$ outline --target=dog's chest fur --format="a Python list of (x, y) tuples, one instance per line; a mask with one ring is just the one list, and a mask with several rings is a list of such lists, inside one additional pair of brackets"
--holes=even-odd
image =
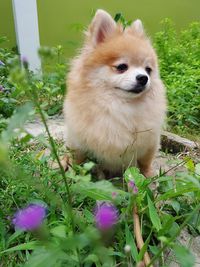
[(109, 169), (117, 169), (122, 166), (127, 167), (131, 163), (135, 165), (138, 158), (142, 157), (148, 150), (152, 146), (157, 146), (159, 141), (160, 126), (161, 126), (163, 116), (159, 113), (158, 109), (154, 109), (156, 102), (156, 97), (147, 97), (142, 101), (136, 101), (133, 103), (113, 97), (112, 95), (107, 94), (105, 95), (95, 96), (95, 99), (92, 94), (82, 98), (80, 97), (78, 101), (73, 101), (73, 95), (71, 101), (66, 101), (65, 106), (66, 122), (68, 126), (68, 139), (70, 143), (69, 146), (78, 146), (80, 149), (91, 153)]

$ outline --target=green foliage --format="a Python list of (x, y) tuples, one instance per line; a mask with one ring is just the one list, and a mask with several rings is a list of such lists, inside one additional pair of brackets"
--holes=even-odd
[(168, 114), (168, 123), (170, 129), (185, 133), (189, 132), (198, 133), (200, 122), (200, 44), (200, 23), (198, 22), (192, 23), (187, 29), (182, 31), (179, 33), (176, 32), (173, 24), (170, 20), (166, 19), (162, 23), (163, 30), (155, 34), (154, 41), (160, 62), (161, 75), (167, 88), (167, 94), (169, 103)]
[(176, 257), (180, 263), (182, 267), (194, 266), (195, 262), (194, 256), (193, 256), (187, 248), (179, 245), (175, 245), (174, 248), (175, 253)]
[[(42, 47), (39, 52), (39, 54), (42, 60), (43, 68), (43, 72), (42, 76), (40, 73), (34, 75), (31, 72), (29, 76), (29, 81), (27, 81), (26, 72), (22, 67), (21, 69), (21, 64), (18, 54), (12, 50), (0, 48), (0, 100), (0, 130), (6, 126), (7, 122), (5, 119), (11, 116), (16, 108), (16, 107), (25, 102), (29, 101), (30, 97), (27, 93), (27, 89), (30, 83), (34, 83), (35, 87), (39, 94), (43, 109), (49, 115), (53, 115), (59, 113), (62, 109), (63, 101), (63, 97), (65, 93), (65, 85), (66, 65), (63, 59), (63, 51), (62, 46), (58, 46), (53, 48)], [(6, 41), (5, 37), (0, 38), (0, 43)]]
[(125, 28), (130, 25), (131, 25), (132, 21), (127, 21), (121, 13), (117, 13), (114, 18), (114, 19), (117, 23), (120, 22), (123, 26)]
[(158, 232), (162, 227), (161, 226), (161, 224), (160, 219), (154, 206), (149, 196), (147, 196), (148, 201), (149, 213), (150, 218), (153, 225)]
[[(16, 53), (10, 49), (6, 49), (0, 48), (0, 61), (1, 59), (0, 66), (0, 121), (3, 117), (8, 118), (12, 113), (18, 102), (16, 98), (13, 93), (14, 89), (15, 90), (13, 85), (9, 82), (8, 78), (10, 71), (10, 63), (15, 57)], [(0, 44), (7, 41), (8, 40), (4, 37), (0, 37)]]

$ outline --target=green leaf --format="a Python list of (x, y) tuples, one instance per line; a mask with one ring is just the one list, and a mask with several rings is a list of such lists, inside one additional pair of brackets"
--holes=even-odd
[(151, 253), (153, 253), (155, 255), (159, 252), (159, 248), (157, 246), (153, 246), (149, 245), (149, 246)]
[(195, 169), (195, 173), (200, 176), (200, 163), (198, 163), (197, 165), (196, 163)]
[(93, 223), (94, 219), (94, 216), (92, 212), (87, 209), (84, 209), (83, 212), (84, 215), (87, 221), (87, 222), (92, 223)]
[(12, 139), (20, 135), (21, 133), (20, 131), (16, 131), (19, 129), (20, 130), (23, 128), (24, 124), (33, 114), (33, 106), (31, 102), (29, 102), (25, 104), (17, 109), (16, 113), (10, 118), (9, 124), (6, 130), (2, 132), (1, 138), (3, 143), (7, 143)]
[(83, 168), (88, 171), (90, 171), (95, 165), (95, 163), (90, 161), (91, 162), (88, 162), (84, 163)]
[(170, 239), (165, 236), (159, 236), (158, 239), (159, 240), (164, 243), (166, 244), (170, 244)]
[(156, 202), (163, 200), (165, 200), (176, 197), (182, 195), (186, 193), (192, 192), (199, 191), (200, 188), (196, 187), (195, 187), (192, 185), (186, 185), (184, 186), (185, 185), (181, 186), (182, 187), (176, 189), (176, 191), (173, 189), (170, 190), (160, 196), (156, 199)]
[(114, 19), (117, 23), (120, 19), (122, 15), (121, 13), (117, 13), (114, 18)]
[(190, 171), (194, 172), (195, 168), (195, 167), (194, 163), (192, 159), (189, 159), (186, 163), (185, 165), (189, 171)]
[(185, 247), (178, 245), (174, 245), (173, 249), (175, 253), (175, 255), (177, 259), (181, 266), (182, 267), (193, 267), (195, 263), (195, 258), (193, 254), (192, 256), (192, 253)]
[(61, 267), (61, 261), (63, 260), (67, 261), (67, 265), (65, 266), (76, 266), (78, 265), (74, 264), (74, 261), (71, 256), (72, 255), (68, 255), (58, 248), (50, 247), (40, 247), (32, 253), (28, 261), (25, 265), (25, 267), (41, 267), (45, 266), (52, 267)]
[(9, 252), (24, 250), (32, 250), (36, 248), (37, 246), (38, 248), (39, 242), (37, 241), (32, 241), (30, 242), (21, 244), (10, 248), (1, 252), (0, 253), (1, 254), (3, 254)]
[(153, 225), (156, 229), (158, 232), (161, 228), (161, 222), (156, 210), (156, 209), (153, 204), (153, 203), (148, 195), (147, 194), (148, 203), (149, 213), (151, 221)]
[(108, 252), (110, 256), (117, 256), (122, 258), (126, 258), (126, 256), (121, 252), (113, 251), (111, 250)]
[(9, 244), (13, 242), (16, 238), (20, 236), (22, 232), (21, 231), (17, 231), (13, 233), (9, 238), (7, 242), (7, 246), (9, 246)]
[(170, 236), (174, 236), (174, 234), (176, 234), (179, 229), (179, 227), (177, 223), (175, 221), (177, 218), (176, 217), (169, 214), (164, 214), (166, 215), (162, 215), (161, 220), (162, 218), (162, 228), (159, 232), (159, 236), (164, 235)]
[(168, 215), (162, 216), (162, 226), (163, 226), (159, 233), (159, 235), (163, 235), (167, 233), (168, 233), (168, 231), (172, 226), (175, 220), (175, 219), (172, 215), (166, 214)]
[(173, 208), (176, 212), (178, 214), (180, 210), (180, 203), (179, 202), (175, 200), (171, 200), (171, 202), (170, 203)]
[(74, 183), (71, 187), (72, 191), (73, 191), (82, 195), (86, 197), (86, 196), (91, 198), (95, 200), (108, 200), (112, 201), (112, 194), (113, 192), (117, 192), (118, 194), (118, 196), (123, 195), (123, 197), (127, 193), (123, 191), (115, 188), (112, 184), (111, 182), (103, 180), (104, 181), (99, 181), (95, 183), (91, 182), (82, 182), (75, 184)]
[(143, 258), (144, 256), (144, 255), (147, 250), (148, 244), (149, 244), (152, 232), (153, 231), (151, 231), (143, 246), (140, 251), (139, 254), (138, 258), (140, 262)]
[(66, 236), (66, 226), (64, 225), (61, 225), (57, 226), (53, 228), (50, 230), (51, 234), (53, 234), (53, 235), (58, 237), (65, 238)]
[(125, 227), (126, 243), (128, 245), (130, 245), (131, 249), (131, 255), (133, 259), (137, 262), (139, 262), (138, 255), (137, 247), (134, 239), (132, 234), (129, 229), (128, 225), (126, 223)]
[(84, 262), (89, 262), (94, 263), (100, 266), (99, 264), (99, 260), (97, 256), (98, 255), (93, 254), (89, 254), (84, 260)]
[(134, 181), (134, 182), (139, 189), (140, 189), (144, 186), (148, 184), (149, 182), (140, 172), (138, 168), (134, 167), (131, 167), (127, 169), (124, 174), (125, 180), (128, 184), (129, 181)]

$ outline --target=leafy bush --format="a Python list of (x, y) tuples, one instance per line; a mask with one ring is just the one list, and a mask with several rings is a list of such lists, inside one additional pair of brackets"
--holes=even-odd
[(178, 34), (175, 30), (173, 23), (167, 19), (163, 21), (162, 26), (163, 30), (155, 35), (154, 41), (156, 49), (158, 53), (160, 61), (161, 75), (166, 85), (169, 104), (168, 113), (168, 123), (170, 129), (185, 133), (190, 132), (199, 132), (200, 118), (200, 23), (196, 22), (191, 24), (187, 29)]
[[(66, 65), (63, 59), (63, 55), (62, 46), (58, 46), (53, 48), (43, 47), (40, 49), (39, 53), (41, 57), (43, 66), (43, 75), (30, 73), (29, 77), (31, 81), (35, 86), (39, 93), (40, 99), (43, 104), (43, 108), (47, 113), (49, 115), (53, 115), (58, 113), (62, 110), (63, 98), (65, 91), (65, 85)], [(27, 94), (27, 85), (24, 79), (25, 72), (21, 70), (21, 64), (28, 64), (28, 62), (22, 62), (27, 60), (22, 58), (21, 62), (16, 52), (13, 52), (12, 50), (0, 48), (0, 60), (1, 58), (0, 67), (0, 113), (2, 117), (7, 118), (11, 116), (16, 107), (25, 102), (30, 98)], [(1, 38), (0, 42), (6, 41), (6, 38)]]
[[(10, 71), (10, 67), (9, 65), (11, 60), (15, 57), (16, 53), (10, 49), (6, 49), (0, 48), (0, 98), (0, 120), (3, 116), (5, 118), (11, 116), (13, 111), (16, 106), (17, 102), (16, 95), (12, 92), (15, 90), (13, 85), (9, 82), (8, 78)], [(0, 44), (7, 41), (8, 40), (4, 37), (0, 37)]]

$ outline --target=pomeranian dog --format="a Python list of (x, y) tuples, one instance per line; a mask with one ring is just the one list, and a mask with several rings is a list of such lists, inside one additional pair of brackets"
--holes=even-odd
[(64, 112), (66, 128), (66, 139), (67, 145), (74, 153), (75, 162), (79, 163), (84, 160), (84, 157), (89, 154), (96, 158), (103, 170), (107, 170), (114, 174), (123, 172), (128, 167), (137, 165), (145, 176), (152, 176), (152, 162), (160, 144), (160, 136), (162, 124), (165, 116), (166, 106), (165, 90), (162, 82), (160, 78), (156, 54), (151, 44), (144, 31), (143, 26), (140, 20), (136, 20), (128, 27), (124, 29), (122, 26), (117, 24), (108, 13), (102, 10), (98, 10), (95, 15), (86, 33), (85, 43), (79, 54), (72, 62), (68, 78), (67, 86), (68, 90), (64, 104)]

